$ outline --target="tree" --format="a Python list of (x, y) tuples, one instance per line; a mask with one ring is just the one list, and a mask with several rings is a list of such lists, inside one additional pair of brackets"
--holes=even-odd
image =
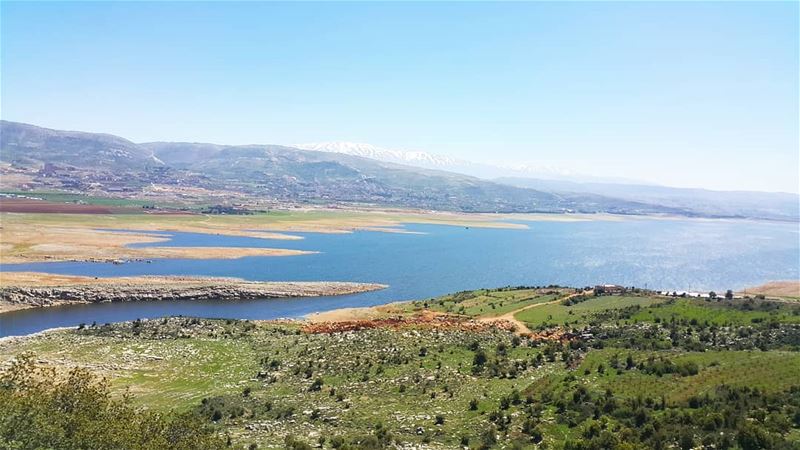
[(768, 433), (759, 427), (746, 421), (741, 427), (737, 435), (737, 441), (740, 447), (744, 450), (768, 449), (773, 447), (773, 443), (771, 438)]
[(0, 374), (0, 426), (0, 447), (20, 449), (49, 448), (55, 449), (139, 450), (161, 448), (183, 450), (227, 448), (226, 441), (220, 436), (196, 414), (161, 414), (136, 408), (129, 396), (112, 398), (107, 381), (97, 378), (85, 369), (73, 369), (65, 376), (60, 376), (51, 368), (36, 367), (33, 355), (25, 355), (13, 361), (11, 367)]
[(484, 350), (482, 349), (478, 349), (475, 353), (473, 360), (473, 366), (477, 368), (481, 368), (486, 363), (488, 359), (486, 354)]
[(728, 289), (725, 294), (725, 298), (728, 300), (732, 300), (734, 298), (734, 294), (732, 290)]
[(321, 378), (317, 378), (311, 385), (308, 390), (313, 392), (317, 391), (320, 391), (324, 383), (322, 379)]

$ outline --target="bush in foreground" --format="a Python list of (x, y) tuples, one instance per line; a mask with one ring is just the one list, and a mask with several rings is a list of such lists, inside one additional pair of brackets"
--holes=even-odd
[(53, 369), (37, 367), (30, 356), (24, 356), (14, 361), (11, 367), (0, 374), (0, 448), (17, 450), (42, 449), (144, 450), (169, 448), (178, 450), (227, 448), (225, 440), (219, 437), (212, 428), (202, 423), (194, 414), (161, 414), (136, 408), (127, 396), (117, 399), (111, 397), (107, 382), (100, 380), (84, 369), (73, 369), (65, 376), (59, 376)]

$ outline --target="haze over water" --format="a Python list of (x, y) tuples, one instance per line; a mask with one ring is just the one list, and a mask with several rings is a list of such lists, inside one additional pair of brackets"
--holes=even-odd
[(489, 229), (413, 224), (404, 227), (413, 234), (360, 231), (348, 234), (293, 233), (305, 239), (292, 241), (184, 233), (164, 233), (173, 237), (170, 242), (147, 245), (258, 247), (286, 248), (319, 251), (308, 255), (280, 257), (252, 257), (230, 260), (155, 260), (151, 263), (134, 262), (121, 265), (70, 262), (4, 265), (2, 271), (44, 271), (53, 273), (97, 276), (174, 275), (224, 276), (263, 281), (350, 281), (383, 283), (391, 286), (385, 290), (338, 297), (234, 301), (174, 301), (115, 303), (30, 309), (0, 315), (0, 336), (24, 334), (55, 327), (177, 315), (255, 319), (300, 317), (308, 313), (346, 307), (368, 306), (402, 300), (421, 299), (461, 290), (512, 285), (548, 285), (587, 286), (605, 282), (664, 290), (712, 290), (739, 289), (768, 281), (800, 278), (800, 231), (797, 224), (747, 221), (633, 219), (613, 222), (526, 222), (530, 229)]

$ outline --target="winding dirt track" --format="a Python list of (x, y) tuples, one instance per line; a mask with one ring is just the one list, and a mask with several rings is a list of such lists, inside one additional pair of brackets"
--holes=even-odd
[(592, 290), (571, 294), (567, 296), (558, 298), (549, 302), (537, 303), (520, 308), (499, 316), (491, 317), (478, 318), (477, 321), (482, 322), (509, 322), (515, 326), (515, 334), (520, 335), (531, 335), (535, 333), (527, 327), (525, 323), (515, 318), (515, 315), (523, 311), (533, 308), (559, 303), (571, 298), (582, 295), (589, 295), (593, 292)]

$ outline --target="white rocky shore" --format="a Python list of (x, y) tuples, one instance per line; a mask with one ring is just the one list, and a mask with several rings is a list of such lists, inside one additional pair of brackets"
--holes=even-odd
[(72, 304), (83, 304), (109, 302), (212, 299), (219, 300), (258, 299), (343, 295), (383, 289), (386, 285), (367, 283), (337, 282), (254, 282), (230, 278), (154, 277), (95, 279), (80, 280), (62, 285), (39, 285), (35, 283), (24, 285), (10, 285), (0, 286), (0, 313), (20, 309)]

